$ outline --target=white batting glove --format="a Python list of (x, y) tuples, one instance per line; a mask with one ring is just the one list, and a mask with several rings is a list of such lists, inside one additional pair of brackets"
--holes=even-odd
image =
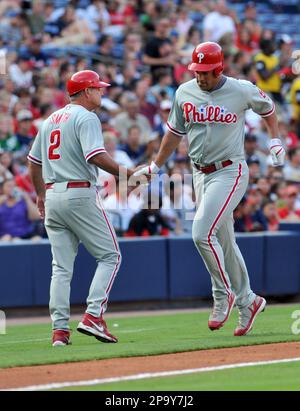
[(285, 150), (280, 139), (278, 138), (273, 138), (275, 139), (271, 139), (269, 146), (273, 164), (273, 166), (280, 166), (284, 165), (285, 151)]
[(149, 176), (157, 174), (159, 172), (160, 168), (152, 161), (151, 165), (147, 166), (144, 167), (136, 171), (133, 175), (134, 177), (143, 176), (141, 175)]

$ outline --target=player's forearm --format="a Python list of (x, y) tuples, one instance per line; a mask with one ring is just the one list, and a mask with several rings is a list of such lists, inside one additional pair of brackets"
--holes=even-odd
[(264, 122), (265, 121), (271, 138), (278, 138), (279, 136), (279, 132), (277, 116), (275, 112), (269, 116), (264, 118)]
[(157, 156), (155, 160), (154, 161), (157, 166), (160, 167), (166, 162), (169, 157), (177, 147), (178, 146), (181, 139), (181, 138), (169, 131), (167, 131), (162, 140), (162, 142)]
[(44, 181), (42, 175), (42, 166), (36, 164), (30, 161), (29, 162), (29, 175), (31, 179), (34, 186), (36, 192), (38, 196), (43, 197), (45, 196), (45, 186)]
[(133, 171), (122, 166), (121, 166), (113, 160), (114, 159), (110, 157), (110, 155), (105, 152), (96, 155), (92, 157), (89, 161), (91, 163), (111, 174), (117, 176), (122, 175), (126, 175), (128, 178), (133, 172)]

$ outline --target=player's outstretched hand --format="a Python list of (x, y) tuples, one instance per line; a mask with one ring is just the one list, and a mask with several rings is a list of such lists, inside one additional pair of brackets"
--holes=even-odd
[(159, 172), (160, 168), (152, 161), (152, 162), (150, 165), (142, 166), (136, 169), (136, 170), (133, 175), (134, 177), (143, 176), (141, 175), (150, 176), (150, 178), (153, 174), (157, 174)]
[(279, 138), (275, 138), (270, 141), (270, 151), (272, 159), (273, 165), (274, 166), (280, 166), (284, 165), (285, 151), (285, 150), (280, 139)]
[(153, 162), (149, 165), (143, 165), (139, 166), (134, 170), (134, 174), (131, 176), (135, 179), (135, 183), (138, 184), (144, 185), (148, 185), (148, 184), (154, 176), (156, 176), (159, 170), (159, 167)]

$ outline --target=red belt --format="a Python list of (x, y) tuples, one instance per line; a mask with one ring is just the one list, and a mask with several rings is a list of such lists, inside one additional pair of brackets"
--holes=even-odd
[[(76, 188), (89, 187), (91, 186), (90, 182), (86, 181), (75, 181), (73, 182), (68, 182), (67, 184), (67, 188)], [(45, 186), (46, 190), (52, 188), (54, 183), (46, 183)]]
[[(215, 164), (216, 163), (205, 166), (202, 167), (194, 163), (194, 164), (197, 169), (198, 170), (205, 174), (208, 174), (216, 171), (221, 167), (219, 167)], [(232, 164), (232, 161), (230, 160), (226, 160), (222, 162), (221, 161), (222, 168), (226, 167)]]

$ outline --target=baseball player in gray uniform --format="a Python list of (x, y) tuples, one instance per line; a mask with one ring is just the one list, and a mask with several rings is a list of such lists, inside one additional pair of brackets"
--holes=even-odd
[(98, 74), (88, 69), (74, 74), (67, 83), (67, 89), (70, 96), (71, 103), (51, 115), (41, 126), (28, 157), (30, 174), (37, 193), (37, 203), (41, 217), (45, 219), (45, 225), (52, 251), (52, 274), (49, 305), (53, 326), (53, 346), (66, 345), (70, 343), (70, 332), (68, 323), (70, 315), (70, 287), (73, 271), (73, 266), (80, 240), (88, 251), (96, 258), (97, 267), (88, 295), (86, 312), (77, 330), (88, 335), (96, 337), (99, 341), (116, 343), (118, 339), (108, 331), (103, 315), (107, 306), (108, 296), (121, 263), (121, 254), (114, 230), (105, 212), (96, 186), (99, 167), (114, 175), (118, 175), (122, 171), (127, 179), (133, 172), (118, 165), (105, 151), (99, 119), (93, 110), (101, 105), (101, 97), (104, 89), (110, 85), (101, 81)]
[(249, 81), (231, 78), (223, 75), (223, 51), (217, 43), (207, 42), (198, 45), (193, 52), (192, 59), (189, 69), (195, 73), (195, 79), (182, 84), (177, 90), (167, 124), (168, 130), (164, 136), (157, 157), (150, 165), (135, 172), (135, 176), (146, 175), (148, 179), (157, 172), (178, 145), (181, 137), (187, 135), (189, 146), (189, 154), (193, 168), (193, 179), (197, 204), (197, 210), (193, 224), (193, 240), (211, 276), (214, 306), (208, 322), (209, 329), (214, 330), (221, 328), (228, 319), (235, 302), (239, 311), (239, 323), (234, 332), (235, 337), (247, 334), (252, 327), (257, 314), (264, 310), (266, 303), (265, 299), (253, 293), (250, 287), (246, 265), (235, 240), (233, 224), (233, 211), (245, 193), (248, 182), (248, 169), (244, 157), (245, 110), (251, 109), (265, 119), (271, 136), (270, 149), (274, 166), (283, 164), (285, 153), (279, 135), (274, 105), (271, 99)]

